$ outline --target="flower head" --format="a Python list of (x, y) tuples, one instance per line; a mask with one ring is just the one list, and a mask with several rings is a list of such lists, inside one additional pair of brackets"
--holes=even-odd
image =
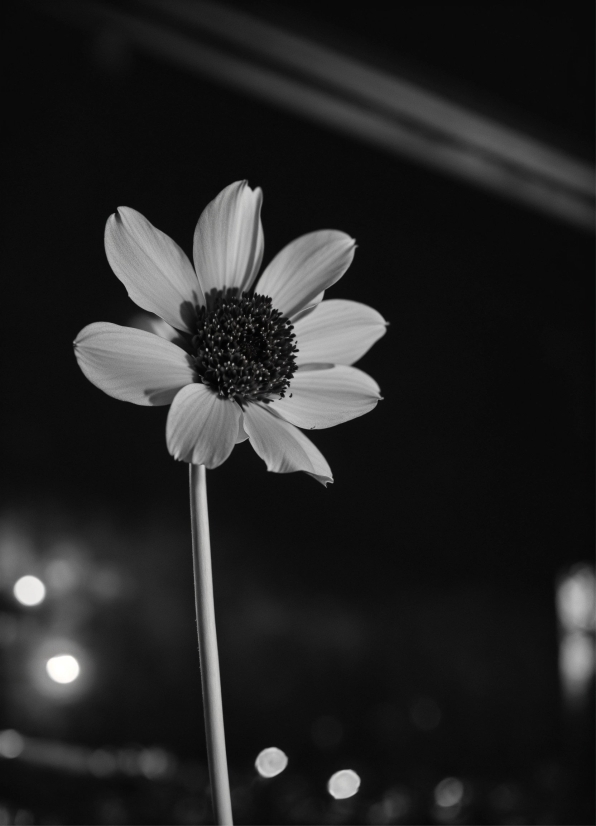
[(327, 428), (369, 412), (380, 398), (377, 382), (352, 365), (385, 333), (386, 324), (380, 314), (368, 306), (349, 300), (322, 300), (324, 291), (339, 280), (353, 260), (355, 241), (341, 231), (327, 230), (310, 233), (293, 241), (277, 254), (255, 283), (263, 256), (264, 240), (260, 216), (263, 193), (239, 181), (225, 188), (203, 211), (195, 229), (193, 250), (194, 268), (181, 248), (134, 210), (123, 206), (106, 222), (105, 245), (109, 263), (136, 305), (154, 314), (147, 331), (98, 321), (82, 329), (74, 343), (78, 364), (90, 382), (115, 398), (143, 405), (171, 405), (166, 426), (167, 447), (175, 459), (215, 468), (226, 460), (236, 444), (247, 439), (271, 471), (285, 473), (302, 469), (326, 485), (333, 480), (329, 465), (314, 444), (298, 429)]

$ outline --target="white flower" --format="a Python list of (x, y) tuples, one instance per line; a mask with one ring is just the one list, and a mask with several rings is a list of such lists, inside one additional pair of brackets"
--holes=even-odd
[(322, 301), (324, 291), (339, 280), (353, 260), (355, 241), (341, 231), (325, 230), (304, 235), (283, 248), (254, 283), (263, 257), (264, 242), (260, 214), (263, 193), (241, 181), (228, 186), (204, 209), (195, 229), (193, 251), (195, 269), (179, 246), (132, 208), (122, 207), (106, 222), (105, 251), (111, 267), (136, 305), (159, 316), (152, 324), (153, 332), (98, 321), (82, 329), (74, 343), (77, 360), (86, 377), (109, 396), (141, 405), (171, 405), (165, 430), (169, 452), (177, 459), (214, 468), (226, 461), (235, 444), (248, 439), (269, 470), (282, 473), (303, 470), (325, 484), (332, 481), (331, 469), (319, 450), (299, 429), (328, 428), (369, 412), (380, 398), (378, 384), (365, 373), (351, 366), (385, 333), (386, 323), (378, 312), (358, 302), (343, 300)]

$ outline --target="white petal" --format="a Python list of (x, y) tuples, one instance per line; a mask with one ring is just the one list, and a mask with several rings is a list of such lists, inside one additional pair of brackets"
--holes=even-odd
[(361, 303), (342, 299), (332, 299), (322, 303), (306, 316), (294, 322), (294, 331), (298, 348), (297, 365), (319, 362), (348, 365), (352, 364), (362, 357), (366, 352), (386, 331), (386, 322), (376, 310)]
[(170, 404), (180, 389), (194, 381), (195, 377), (190, 356), (175, 344), (149, 332), (105, 322), (98, 322), (89, 325), (81, 331), (74, 342), (76, 358), (83, 373), (94, 385), (115, 398), (141, 405), (163, 405)]
[(262, 201), (262, 192), (259, 187), (253, 191), (244, 180), (227, 186), (203, 211), (195, 228), (193, 251), (194, 263), (199, 280), (206, 295), (212, 289), (237, 288), (241, 291), (248, 290), (252, 284), (262, 261), (264, 240), (260, 216)]
[(229, 456), (237, 440), (241, 411), (239, 405), (234, 401), (223, 399), (203, 384), (195, 383), (182, 389), (175, 398), (168, 414), (166, 429), (166, 436), (168, 449), (175, 459), (195, 464), (202, 464), (209, 468), (214, 468), (222, 464)]
[(343, 232), (332, 230), (323, 230), (305, 235), (288, 244), (271, 262), (261, 276), (255, 288), (255, 292), (270, 296), (274, 307), (290, 318), (311, 303), (323, 291), (338, 281), (350, 265), (354, 255), (355, 241)]
[(244, 414), (242, 413), (240, 418), (237, 438), (236, 439), (236, 444), (239, 444), (245, 441), (249, 438), (245, 430), (243, 425), (244, 419)]
[(177, 329), (192, 331), (196, 305), (204, 305), (204, 297), (196, 275), (188, 258), (181, 248), (164, 233), (154, 227), (145, 217), (135, 210), (127, 207), (119, 207), (118, 211), (108, 219), (105, 231), (105, 247), (108, 260), (114, 272), (126, 287), (129, 297), (140, 307), (156, 314)]
[(189, 353), (190, 345), (190, 340), (188, 336), (177, 330), (162, 319), (154, 314), (143, 312), (135, 315), (129, 319), (129, 326), (150, 332), (158, 336), (174, 343)]
[(269, 471), (287, 473), (301, 470), (311, 475), (325, 486), (333, 480), (331, 470), (326, 460), (313, 443), (300, 431), (265, 407), (257, 404), (248, 404), (244, 412), (244, 427), (256, 452), (265, 462)]
[(373, 409), (381, 397), (378, 385), (370, 376), (354, 367), (339, 365), (326, 370), (300, 371), (292, 379), (285, 398), (272, 402), (271, 407), (273, 411), (294, 425), (306, 429), (320, 429), (333, 426), (363, 415)]
[(294, 324), (299, 320), (311, 314), (322, 301), (326, 292), (324, 290), (313, 299), (311, 301), (308, 306), (294, 314), (290, 317), (290, 321)]

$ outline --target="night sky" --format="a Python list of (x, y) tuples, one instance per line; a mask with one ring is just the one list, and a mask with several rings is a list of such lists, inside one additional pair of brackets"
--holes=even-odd
[[(121, 204), (138, 210), (191, 254), (193, 228), (203, 208), (226, 185), (241, 178), (264, 190), (265, 264), (293, 238), (316, 229), (339, 228), (357, 239), (355, 262), (328, 295), (373, 305), (389, 322), (388, 332), (357, 365), (379, 381), (384, 399), (371, 414), (334, 428), (308, 434), (330, 462), (336, 482), (325, 489), (305, 474), (271, 475), (246, 441), (208, 478), (216, 593), (230, 766), (247, 771), (260, 747), (280, 744), (313, 782), (351, 759), (377, 792), (397, 773), (409, 778), (462, 772), (529, 778), (542, 758), (563, 764), (566, 745), (559, 709), (553, 593), (556, 575), (592, 555), (592, 399), (593, 235), (325, 129), (142, 54), (109, 32), (87, 33), (23, 5), (9, 14), (7, 201), (4, 242), (4, 402), (2, 408), (3, 521), (28, 530), (40, 560), (62, 536), (76, 537), (88, 547), (88, 559), (120, 567), (130, 595), (105, 612), (96, 607), (80, 625), (80, 637), (105, 669), (86, 699), (57, 714), (14, 699), (9, 678), (2, 727), (89, 745), (156, 742), (182, 756), (204, 760), (192, 598), (187, 466), (171, 459), (165, 444), (166, 407), (144, 408), (111, 399), (86, 381), (75, 361), (71, 343), (80, 329), (95, 320), (131, 324), (138, 311), (108, 266), (103, 247), (104, 221)], [(587, 4), (542, 8), (531, 5), (422, 5), (399, 9), (392, 23), (383, 12), (342, 14), (261, 7), (299, 29), (316, 19), (321, 31), (362, 55), (368, 52), (502, 119), (589, 160), (593, 133), (591, 11)], [(436, 699), (444, 719), (432, 739), (408, 726), (408, 710), (420, 695)], [(340, 720), (345, 734), (336, 748), (318, 747), (311, 723), (323, 714)], [(20, 778), (18, 805), (28, 807), (33, 780)], [(38, 628), (55, 621), (48, 605)], [(576, 818), (589, 807), (584, 790)]]

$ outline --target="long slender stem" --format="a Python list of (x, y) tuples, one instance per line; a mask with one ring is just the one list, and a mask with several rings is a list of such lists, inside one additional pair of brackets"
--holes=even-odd
[(190, 492), (194, 585), (204, 710), (208, 759), (215, 823), (219, 826), (229, 826), (233, 824), (227, 765), (217, 641), (214, 606), (205, 466), (190, 464)]

